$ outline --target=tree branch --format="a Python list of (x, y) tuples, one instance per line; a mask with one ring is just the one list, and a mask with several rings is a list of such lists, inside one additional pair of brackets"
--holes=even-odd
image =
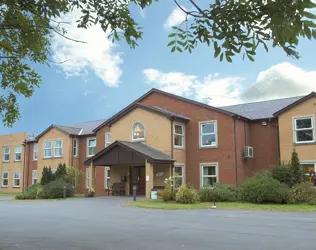
[(200, 18), (201, 16), (194, 14), (193, 10), (192, 12), (191, 10), (190, 12), (185, 10), (177, 1), (178, 0), (174, 0), (174, 1), (178, 7), (180, 9), (185, 13), (188, 15), (190, 15), (195, 17)]
[(204, 15), (204, 13), (202, 9), (193, 1), (195, 0), (189, 0), (196, 9), (203, 15)]

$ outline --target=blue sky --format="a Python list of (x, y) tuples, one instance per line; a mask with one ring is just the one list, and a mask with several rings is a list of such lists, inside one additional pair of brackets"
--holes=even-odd
[[(183, 18), (172, 1), (161, 1), (142, 12), (138, 9), (133, 9), (134, 18), (143, 26), (144, 36), (137, 49), (132, 50), (123, 42), (113, 45), (107, 40), (107, 36), (96, 27), (87, 31), (79, 30), (71, 26), (68, 29), (68, 36), (89, 42), (86, 44), (76, 44), (57, 37), (53, 41), (52, 56), (54, 60), (70, 60), (66, 63), (49, 67), (38, 65), (35, 69), (42, 75), (43, 81), (41, 88), (35, 90), (33, 97), (29, 99), (19, 98), (21, 118), (12, 128), (1, 127), (1, 134), (18, 132), (39, 133), (52, 124), (69, 125), (79, 122), (108, 118), (153, 87), (158, 88), (203, 102), (207, 100), (210, 105), (221, 106), (250, 101), (257, 101), (306, 94), (316, 89), (316, 67), (314, 61), (316, 57), (315, 41), (302, 40), (299, 49), (302, 59), (296, 60), (287, 57), (281, 49), (272, 49), (267, 53), (261, 49), (258, 51), (255, 62), (243, 61), (240, 55), (232, 59), (233, 63), (221, 62), (213, 57), (213, 49), (202, 45), (191, 54), (171, 53), (167, 45), (169, 41), (168, 35), (170, 31), (167, 25), (176, 24)], [(67, 20), (73, 20), (77, 17), (73, 14), (63, 18)]]

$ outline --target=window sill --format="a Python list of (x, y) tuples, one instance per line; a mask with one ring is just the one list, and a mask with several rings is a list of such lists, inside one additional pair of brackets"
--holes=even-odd
[(90, 158), (91, 157), (95, 155), (96, 154), (92, 155), (87, 155), (86, 157)]
[(3, 161), (3, 163), (10, 163), (10, 161)]
[(201, 146), (200, 144), (199, 149), (207, 149), (214, 148), (218, 148), (218, 145), (206, 146)]
[(20, 186), (13, 186), (13, 188), (20, 188)]
[(21, 160), (14, 160), (14, 162), (21, 162)]
[(39, 160), (37, 159), (33, 159), (33, 161), (37, 162)]
[(63, 158), (63, 156), (55, 156), (52, 158)]
[(292, 144), (296, 146), (311, 145), (316, 145), (316, 142), (312, 141), (314, 142), (307, 142), (298, 143), (296, 142)]
[(174, 145), (174, 149), (178, 149), (183, 150), (184, 148), (184, 146), (178, 146)]
[(145, 139), (132, 139), (132, 142), (145, 142)]
[(8, 186), (1, 186), (1, 188), (8, 188)]

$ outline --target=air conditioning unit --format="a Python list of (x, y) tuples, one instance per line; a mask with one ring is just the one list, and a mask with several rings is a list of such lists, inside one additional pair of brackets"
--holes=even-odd
[(253, 147), (247, 146), (245, 146), (244, 149), (244, 158), (253, 158)]

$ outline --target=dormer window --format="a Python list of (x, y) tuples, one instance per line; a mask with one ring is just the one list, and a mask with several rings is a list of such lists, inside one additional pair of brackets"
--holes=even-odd
[(145, 129), (143, 124), (139, 122), (137, 122), (133, 125), (132, 130), (132, 139), (133, 141), (137, 141), (144, 140), (145, 138)]

